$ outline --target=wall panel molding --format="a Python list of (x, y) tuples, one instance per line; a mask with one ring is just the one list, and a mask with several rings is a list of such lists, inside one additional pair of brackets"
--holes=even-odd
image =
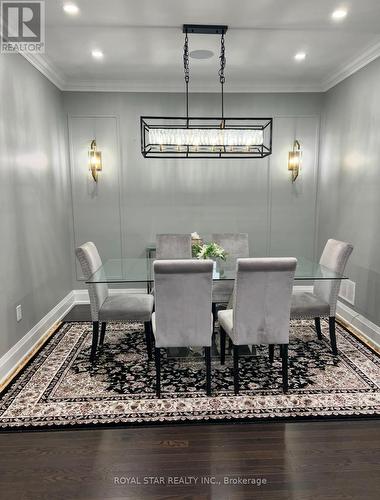
[[(273, 153), (270, 158), (270, 181), (268, 189), (270, 220), (268, 224), (269, 238), (267, 253), (271, 255), (294, 255), (298, 257), (305, 257), (311, 260), (315, 258), (316, 232), (317, 182), (319, 167), (318, 151), (320, 124), (320, 115), (280, 115), (274, 117)], [(288, 151), (292, 148), (295, 139), (300, 140), (302, 151), (302, 157), (301, 172), (295, 183), (291, 183), (291, 175), (287, 168)]]
[[(117, 115), (83, 114), (69, 114), (68, 118), (72, 207), (73, 223), (74, 248), (87, 241), (94, 241), (99, 249), (100, 253), (107, 258), (121, 258), (123, 254), (123, 244), (121, 202), (121, 162), (119, 118)], [(88, 169), (88, 149), (92, 138), (96, 138), (98, 147), (102, 152), (103, 169), (99, 174), (98, 183), (94, 181)], [(83, 278), (79, 265), (76, 263), (76, 278), (79, 280)]]
[[(258, 256), (266, 255), (272, 250), (276, 253), (289, 253), (301, 257), (313, 258), (315, 234), (315, 180), (318, 169), (318, 157), (316, 153), (319, 141), (320, 101), (318, 96), (280, 95), (274, 102), (271, 95), (260, 96), (230, 95), (227, 101), (231, 116), (262, 116), (266, 113), (274, 118), (273, 156), (260, 160), (208, 160), (146, 159), (141, 156), (139, 121), (141, 114), (174, 115), (183, 112), (183, 96), (174, 94), (115, 94), (73, 93), (65, 97), (65, 107), (69, 116), (69, 130), (74, 222), (74, 247), (90, 237), (96, 244), (99, 237), (100, 254), (104, 260), (116, 257), (115, 246), (120, 246), (119, 255), (131, 257), (143, 255), (146, 245), (154, 240), (158, 232), (198, 232), (206, 236), (214, 232), (249, 232), (251, 251)], [(81, 176), (89, 176), (84, 164), (85, 159), (80, 147), (86, 137), (88, 142), (92, 124), (109, 120), (117, 119), (117, 129), (114, 134), (114, 150), (118, 158), (119, 171), (114, 173), (114, 182), (109, 187), (109, 197), (104, 199), (89, 196)], [(293, 186), (287, 167), (287, 157), (296, 136), (305, 147), (304, 171)], [(218, 97), (205, 94), (192, 98), (194, 112), (201, 115), (212, 112), (219, 104)], [(100, 174), (99, 189), (109, 177), (108, 167), (104, 163), (104, 171)], [(106, 215), (112, 207), (113, 213), (112, 223)], [(82, 275), (76, 267), (78, 279)], [(116, 223), (119, 232), (116, 238)]]

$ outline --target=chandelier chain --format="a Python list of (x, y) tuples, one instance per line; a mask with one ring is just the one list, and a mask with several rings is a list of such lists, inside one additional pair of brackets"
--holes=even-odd
[(219, 76), (221, 85), (225, 84), (225, 76), (224, 72), (226, 64), (225, 49), (225, 39), (224, 34), (222, 34), (221, 39), (221, 50), (219, 60), (220, 58), (220, 63)]
[(190, 75), (189, 68), (189, 55), (188, 38), (188, 34), (186, 30), (185, 38), (184, 49), (183, 60), (184, 64), (184, 68), (185, 82), (188, 83), (189, 83), (189, 73)]
[(218, 71), (221, 87), (221, 114), (222, 120), (221, 127), (224, 128), (224, 91), (225, 75), (224, 73), (226, 64), (225, 49), (225, 44), (224, 33), (222, 33), (221, 38), (221, 50), (219, 60), (220, 58), (220, 66), (219, 73)]
[(189, 54), (188, 37), (188, 33), (186, 30), (185, 35), (184, 52), (183, 54), (184, 72), (186, 91), (186, 108), (187, 126), (188, 128), (189, 122), (189, 97), (188, 93), (189, 89), (189, 81), (190, 77), (189, 64)]

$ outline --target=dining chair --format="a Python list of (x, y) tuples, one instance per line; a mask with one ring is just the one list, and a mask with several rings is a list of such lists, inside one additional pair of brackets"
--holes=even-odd
[[(211, 235), (212, 241), (218, 244), (227, 252), (229, 261), (232, 262), (238, 258), (247, 258), (250, 256), (249, 251), (248, 233), (215, 233)], [(234, 283), (233, 281), (224, 280), (214, 281), (213, 287), (212, 300), (214, 304), (227, 304), (229, 301), (233, 291)]]
[[(155, 258), (156, 260), (177, 259), (192, 259), (192, 242), (190, 234), (156, 234), (156, 247)], [(147, 287), (147, 291), (153, 295), (155, 294), (154, 284), (150, 281)]]
[(161, 398), (161, 349), (175, 347), (203, 347), (205, 352), (206, 372), (206, 389), (207, 395), (211, 395), (211, 353), (212, 319), (211, 310), (213, 262), (209, 260), (200, 260), (184, 259), (182, 260), (157, 260), (153, 263), (155, 286), (155, 311), (152, 316), (153, 333), (155, 340), (156, 388), (157, 397)]
[[(215, 233), (211, 235), (212, 241), (221, 246), (228, 253), (228, 261), (235, 267), (237, 258), (246, 258), (250, 256), (249, 251), (248, 233)], [(213, 331), (215, 328), (215, 323), (217, 318), (218, 306), (222, 305), (226, 306), (229, 302), (232, 296), (234, 284), (234, 280), (224, 280), (222, 279), (213, 281), (212, 301), (213, 323)]]
[[(338, 354), (336, 338), (336, 310), (341, 281), (340, 279), (319, 279), (314, 282), (313, 292), (294, 292), (292, 296), (291, 315), (291, 319), (309, 319), (314, 318), (318, 339), (322, 339), (320, 318), (324, 317), (329, 318), (329, 332), (332, 351), (334, 355)], [(320, 259), (321, 266), (325, 267), (341, 276), (343, 276), (347, 262), (353, 250), (353, 246), (349, 243), (344, 242), (329, 238)]]
[[(98, 346), (99, 332), (99, 322), (101, 326), (99, 346), (103, 345), (108, 321), (140, 321), (144, 323), (148, 360), (152, 359), (152, 337), (151, 318), (154, 300), (152, 296), (148, 294), (119, 293), (110, 295), (107, 283), (87, 283), (90, 301), (91, 315), (93, 327), (93, 332), (92, 345), (90, 357), (92, 363), (95, 359)], [(76, 249), (76, 254), (82, 269), (85, 279), (88, 280), (103, 265), (97, 249), (93, 242), (87, 242)]]
[(191, 259), (192, 257), (191, 234), (156, 234), (156, 260), (171, 259)]
[(225, 355), (226, 333), (232, 341), (233, 347), (234, 379), (234, 391), (236, 396), (239, 392), (239, 345), (257, 345), (264, 344), (269, 345), (269, 360), (273, 362), (274, 345), (280, 345), (282, 364), (282, 371), (283, 391), (288, 392), (288, 350), (291, 296), (297, 259), (293, 258), (246, 258), (237, 260), (236, 281), (233, 296), (233, 308), (218, 312), (221, 336), (221, 364), (225, 364)]

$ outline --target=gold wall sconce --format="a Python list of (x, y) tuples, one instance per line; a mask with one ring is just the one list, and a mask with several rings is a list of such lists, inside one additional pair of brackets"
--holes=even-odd
[(301, 159), (301, 155), (302, 153), (300, 144), (298, 140), (295, 140), (293, 144), (293, 150), (289, 152), (288, 157), (288, 170), (292, 172), (292, 182), (295, 182), (298, 176), (300, 171)]
[(98, 172), (103, 170), (102, 169), (102, 152), (97, 150), (96, 140), (94, 139), (93, 139), (90, 145), (89, 154), (89, 169), (95, 182), (99, 181), (98, 180)]

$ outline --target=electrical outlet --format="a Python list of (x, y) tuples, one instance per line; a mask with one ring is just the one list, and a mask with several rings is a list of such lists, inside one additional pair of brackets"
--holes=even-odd
[(22, 319), (22, 309), (21, 305), (18, 305), (16, 308), (16, 316), (17, 322), (20, 322)]

